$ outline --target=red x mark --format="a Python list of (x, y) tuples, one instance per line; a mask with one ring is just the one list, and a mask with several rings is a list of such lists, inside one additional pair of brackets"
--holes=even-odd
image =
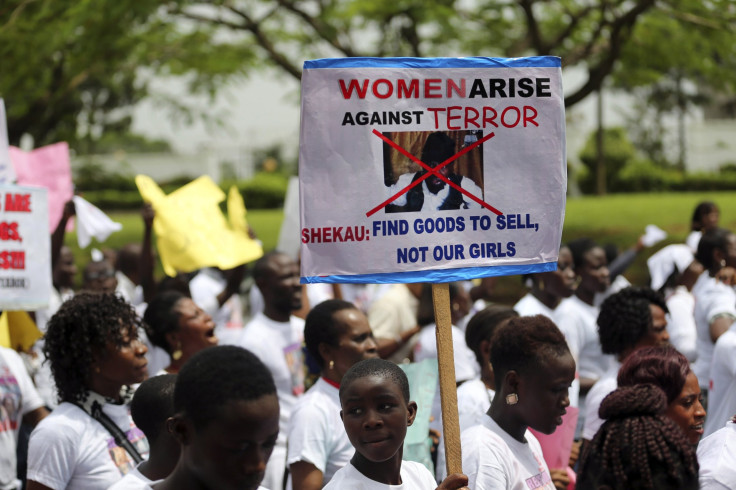
[(449, 158), (433, 168), (423, 162), (375, 129), (374, 128), (373, 133), (402, 154), (423, 168), (428, 172), (408, 185), (393, 196), (366, 213), (367, 218), (371, 216), (426, 179), (433, 175), (437, 177), (466, 196), (497, 215), (502, 215), (503, 213), (454, 183), (446, 177), (440, 174), (439, 170), (473, 149), (479, 146), (496, 135), (491, 133)]

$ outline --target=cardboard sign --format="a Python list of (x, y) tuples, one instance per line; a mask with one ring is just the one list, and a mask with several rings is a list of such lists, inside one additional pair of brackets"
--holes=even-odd
[(564, 218), (566, 185), (565, 122), (559, 57), (507, 58), (358, 58), (306, 61), (303, 73), (299, 176), (300, 180), (302, 282), (344, 282), (367, 283), (410, 282), (443, 282), (478, 277), (555, 271)]
[(50, 236), (45, 225), (48, 221), (47, 189), (0, 184), (0, 310), (33, 310), (46, 307), (50, 298), (52, 283), (50, 245)]
[(224, 192), (207, 176), (200, 177), (167, 195), (160, 188), (149, 176), (137, 175), (136, 183), (143, 199), (152, 205), (156, 213), (154, 223), (157, 245), (164, 271), (168, 276), (173, 276), (178, 272), (189, 272), (205, 267), (218, 267), (222, 269), (230, 269), (257, 259), (263, 255), (262, 245), (247, 235), (246, 212), (242, 198), (237, 192), (231, 192), (227, 206), (229, 214), (229, 223), (218, 206), (225, 198)]
[[(60, 142), (27, 152), (15, 147), (10, 146), (10, 155), (17, 177), (17, 184), (42, 187), (48, 189), (48, 233), (53, 233), (62, 216), (65, 203), (72, 199), (74, 191), (73, 187), (68, 143)], [(67, 232), (72, 228), (68, 227)]]

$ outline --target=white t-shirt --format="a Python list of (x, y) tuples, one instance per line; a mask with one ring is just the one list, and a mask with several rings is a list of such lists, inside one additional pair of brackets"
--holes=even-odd
[(669, 312), (667, 315), (667, 331), (669, 335), (671, 344), (692, 362), (696, 360), (698, 356), (696, 344), (697, 332), (694, 315), (695, 299), (691, 292), (684, 286), (678, 286), (667, 295), (666, 302)]
[(697, 458), (700, 466), (699, 473), (699, 481), (701, 490), (733, 490), (736, 486), (736, 424), (728, 422), (726, 426), (700, 441), (697, 450)]
[(231, 295), (220, 307), (217, 297), (226, 287), (227, 281), (218, 270), (210, 268), (204, 268), (190, 281), (189, 286), (192, 299), (196, 304), (212, 317), (216, 327), (215, 333), (221, 345), (230, 344), (236, 344), (243, 327), (242, 303), (238, 293)]
[(555, 321), (555, 310), (549, 308), (531, 293), (528, 293), (520, 299), (512, 308), (521, 316), (532, 316), (540, 314), (545, 316)]
[(598, 412), (603, 399), (617, 388), (617, 375), (621, 365), (618, 361), (614, 361), (614, 363), (609, 369), (592, 387), (586, 397), (585, 406), (585, 415), (582, 435), (583, 439), (592, 440), (595, 435), (604, 422), (599, 416)]
[(243, 329), (238, 345), (251, 351), (264, 363), (273, 376), (280, 405), (279, 432), (277, 441), (266, 468), (266, 475), (263, 482), (267, 488), (282, 488), (286, 463), (286, 441), (288, 430), (288, 423), (298, 397), (304, 393), (304, 368), (302, 348), (304, 325), (304, 320), (291, 315), (289, 322), (278, 322), (268, 318), (262, 313), (258, 313)]
[[(457, 403), (459, 419), (459, 428), (461, 432), (466, 429), (474, 426), (482, 424), (483, 419), (487, 417), (486, 413), (490, 407), (495, 392), (487, 387), (483, 381), (479, 379), (474, 379), (465, 382), (457, 388)], [(446, 461), (446, 457), (444, 443), (440, 443), (437, 450), (437, 461), (435, 473), (439, 482), (447, 476)]]
[(596, 321), (599, 311), (598, 307), (587, 304), (575, 296), (562, 300), (556, 311), (556, 320), (558, 326), (567, 340), (569, 348), (577, 364), (580, 377), (595, 379), (600, 378), (608, 369), (614, 356), (602, 354)]
[(480, 425), (464, 430), (461, 435), (463, 462), (462, 467), (469, 480), (469, 488), (476, 490), (523, 490), (536, 489), (555, 490), (554, 486), (539, 443), (529, 431), (525, 432), (525, 442), (519, 442), (504, 431), (491, 417), (487, 416)]
[(163, 479), (154, 481), (151, 480), (142, 474), (137, 467), (128, 473), (120, 480), (109, 488), (109, 490), (143, 490), (158, 482), (163, 481)]
[[(445, 183), (443, 187), (435, 194), (428, 189), (425, 179), (421, 184), (421, 189), (424, 195), (424, 200), (421, 210), (439, 210), (449, 195), (451, 189), (450, 185)], [(411, 184), (415, 176), (415, 173), (405, 173), (400, 176), (394, 185), (389, 187), (387, 192), (389, 196), (393, 196)], [(461, 176), (460, 187), (478, 198), (482, 198), (482, 192), (472, 179)], [(462, 195), (463, 204), (467, 205), (466, 209), (480, 209), (481, 205), (467, 196)], [(392, 202), (399, 207), (407, 204), (407, 194), (406, 192)]]
[(701, 388), (708, 388), (714, 346), (710, 334), (710, 324), (720, 315), (730, 315), (736, 317), (736, 294), (733, 288), (719, 282), (704, 271), (693, 286), (692, 293), (695, 298), (694, 316), (697, 330), (697, 337), (696, 342), (698, 357), (691, 368), (698, 378)]
[(721, 335), (715, 344), (713, 354), (710, 377), (710, 385), (708, 395), (708, 410), (704, 430), (704, 437), (712, 434), (722, 428), (724, 424), (736, 414), (736, 321), (728, 331)]
[(322, 490), (435, 490), (437, 486), (436, 482), (430, 471), (426, 467), (419, 463), (411, 461), (402, 461), (400, 472), (402, 484), (398, 485), (388, 485), (380, 483), (370, 479), (362, 474), (350, 463), (345, 466), (336, 473), (331, 481)]
[(43, 406), (41, 398), (37, 392), (25, 368), (23, 361), (15, 351), (4, 347), (0, 347), (0, 488), (14, 488), (20, 483), (16, 478), (17, 461), (16, 456), (19, 429), (24, 415)]
[[(472, 350), (470, 350), (465, 342), (465, 337), (463, 332), (457, 327), (453, 325), (451, 329), (453, 347), (456, 382), (459, 382), (476, 378), (480, 375), (480, 368)], [(437, 359), (438, 355), (436, 339), (436, 326), (434, 323), (424, 326), (418, 335), (418, 340), (413, 349), (414, 357), (414, 362), (420, 362), (426, 359)]]
[[(112, 435), (97, 421), (74, 404), (62, 402), (50, 415), (40, 422), (31, 435), (29, 446), (27, 479), (35, 481), (54, 489), (87, 490), (107, 489), (136, 467), (135, 463), (131, 456), (121, 447), (116, 444)], [(122, 430), (144, 459), (148, 457), (149, 449), (144, 433), (133, 424), (128, 405), (104, 404), (102, 410)]]
[[(335, 473), (349, 462), (355, 451), (349, 440), (340, 416), (339, 388), (331, 385), (321, 377), (298, 401), (289, 419), (287, 465), (300, 461), (304, 461), (312, 464), (323, 473), (323, 483), (329, 482)], [(287, 490), (292, 488), (290, 477), (287, 483)]]
[[(419, 301), (411, 292), (405, 284), (394, 284), (385, 294), (372, 303), (368, 315), (368, 320), (375, 338), (380, 339), (394, 339), (403, 332), (414, 328), (417, 324), (416, 318)], [(401, 346), (397, 351), (386, 359), (398, 363), (409, 357), (413, 346), (417, 339), (416, 335)]]
[(304, 378), (302, 344), (303, 340), (304, 320), (291, 315), (289, 322), (278, 322), (266, 317), (264, 313), (259, 313), (245, 326), (239, 341), (240, 346), (251, 351), (266, 365), (273, 376), (280, 405), (279, 442), (285, 443), (288, 427), (288, 420), (299, 396), (304, 393)]

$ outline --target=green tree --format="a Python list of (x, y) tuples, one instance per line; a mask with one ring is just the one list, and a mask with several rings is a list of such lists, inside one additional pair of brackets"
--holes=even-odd
[(662, 122), (665, 115), (674, 115), (677, 121), (677, 135), (674, 139), (678, 144), (674, 164), (683, 171), (685, 160), (685, 117), (692, 108), (709, 102), (711, 93), (736, 95), (736, 4), (730, 0), (716, 0), (704, 2), (700, 0), (684, 0), (660, 7), (642, 19), (634, 28), (631, 41), (623, 47), (619, 70), (614, 72), (613, 86), (635, 95), (639, 101), (635, 115), (630, 120), (634, 141), (654, 161), (663, 165), (671, 164), (672, 157), (665, 152), (664, 143), (667, 131)]
[[(566, 96), (566, 106), (571, 107), (599, 89), (606, 78), (619, 68), (619, 62), (639, 22), (659, 12), (678, 10), (681, 4), (696, 3), (677, 0), (633, 0), (624, 2), (608, 0), (562, 0), (554, 2), (539, 0), (482, 0), (471, 2), (444, 0), (180, 0), (169, 10), (175, 15), (194, 21), (199, 25), (215, 25), (246, 35), (235, 42), (247, 44), (260, 60), (297, 79), (301, 77), (301, 61), (308, 58), (343, 56), (415, 56), (456, 55), (498, 56), (553, 55), (562, 57), (563, 66), (582, 66), (588, 72), (586, 81)], [(722, 15), (714, 8), (701, 13), (705, 21)], [(715, 0), (706, 3), (724, 5), (727, 0)]]
[[(212, 94), (227, 76), (245, 71), (254, 58), (241, 45), (217, 42), (215, 28), (204, 25), (182, 25), (172, 20), (158, 0), (4, 0), (0, 5), (0, 59), (3, 65), (0, 80), (0, 97), (4, 98), (7, 110), (9, 141), (17, 145), (23, 134), (31, 134), (37, 146), (65, 139), (73, 146), (84, 140), (89, 151), (94, 151), (94, 142), (105, 132), (127, 132), (130, 124), (130, 110), (133, 104), (150, 94), (149, 83), (152, 75), (186, 76), (191, 90)], [(186, 101), (168, 100), (177, 117), (191, 115)]]

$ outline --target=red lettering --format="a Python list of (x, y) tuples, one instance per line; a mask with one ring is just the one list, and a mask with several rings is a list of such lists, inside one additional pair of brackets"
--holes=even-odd
[(466, 96), (466, 80), (461, 78), (459, 87), (452, 79), (447, 79), (447, 98), (451, 98), (453, 90), (454, 90), (458, 97), (465, 98)]
[(12, 252), (4, 251), (0, 253), (0, 268), (5, 269), (25, 269), (25, 251), (14, 251)]
[(435, 119), (435, 129), (439, 129), (439, 112), (444, 112), (446, 108), (427, 108), (427, 110), (434, 113)]
[(419, 98), (419, 80), (413, 79), (410, 81), (408, 87), (405, 80), (399, 78), (397, 91), (398, 95), (398, 98)]
[[(385, 79), (379, 79), (372, 83), (372, 91), (375, 96), (380, 99), (385, 99), (390, 97), (393, 93), (393, 86), (389, 80)], [(378, 87), (382, 84), (387, 86), (387, 90), (385, 93), (381, 93)]]
[[(476, 128), (480, 128), (480, 125), (476, 122), (479, 116), (479, 112), (475, 108), (471, 107), (465, 107), (465, 117), (466, 127), (471, 124), (475, 126)], [(473, 114), (471, 118), (471, 113)]]
[[(523, 126), (526, 127), (528, 122), (538, 127), (539, 125), (535, 120), (538, 114), (535, 108), (531, 106), (523, 106), (524, 114)], [(531, 112), (531, 116), (527, 115)]]
[(463, 110), (461, 106), (450, 106), (447, 110), (447, 126), (449, 130), (458, 130), (463, 128), (460, 126), (453, 126), (452, 121), (457, 119), (461, 119), (462, 115), (452, 115), (453, 111), (459, 111)]
[[(482, 120), (483, 127), (486, 127), (486, 123), (490, 124), (497, 128), (498, 124), (495, 121), (497, 114), (496, 110), (491, 107), (484, 106), (483, 109), (483, 122)], [(488, 116), (489, 112), (491, 114), (490, 119)]]
[(364, 79), (361, 87), (356, 79), (351, 79), (347, 88), (343, 79), (339, 79), (339, 83), (342, 94), (345, 99), (348, 99), (352, 97), (353, 90), (357, 91), (358, 98), (364, 99), (366, 95), (368, 86), (368, 79)]
[[(511, 128), (515, 127), (520, 122), (521, 118), (521, 111), (517, 107), (513, 106), (509, 106), (502, 111), (501, 120), (504, 127)], [(511, 111), (515, 111), (516, 114), (516, 118), (513, 124), (509, 124), (506, 120), (506, 115)]]
[(441, 79), (424, 79), (424, 92), (425, 98), (441, 98)]
[(17, 194), (7, 193), (5, 201), (5, 212), (31, 212), (30, 205), (30, 194)]

